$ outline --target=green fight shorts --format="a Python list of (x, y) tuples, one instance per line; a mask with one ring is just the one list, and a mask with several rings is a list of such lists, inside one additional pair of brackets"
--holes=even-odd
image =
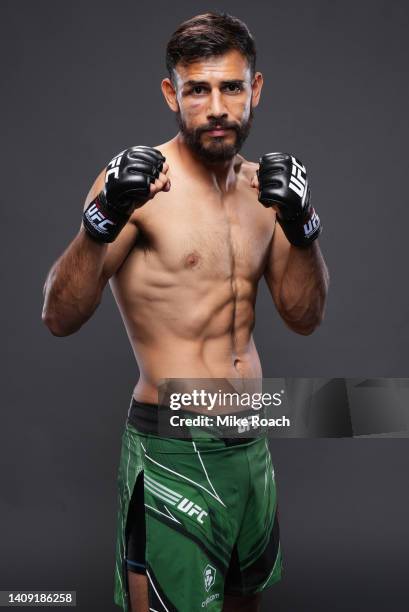
[[(147, 574), (149, 609), (158, 612), (222, 611), (225, 593), (241, 597), (263, 591), (281, 578), (282, 566), (274, 473), (266, 437), (235, 440), (219, 438), (199, 439), (181, 439), (163, 438), (135, 427), (139, 414), (155, 415), (156, 406), (132, 401), (123, 435), (118, 480), (119, 497), (114, 600), (126, 612), (130, 610), (127, 570)], [(138, 496), (139, 511), (132, 510), (133, 521), (129, 521), (128, 511), (136, 498), (132, 496), (138, 482), (142, 495)], [(132, 537), (132, 552), (128, 551), (131, 533)]]

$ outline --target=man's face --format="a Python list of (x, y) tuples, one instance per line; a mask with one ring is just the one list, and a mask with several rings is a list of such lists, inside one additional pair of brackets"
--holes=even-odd
[(241, 148), (249, 133), (253, 117), (252, 106), (252, 83), (249, 65), (245, 57), (235, 49), (221, 56), (213, 57), (185, 66), (178, 64), (174, 73), (177, 101), (179, 109), (176, 114), (180, 130), (186, 142), (199, 157), (210, 164), (232, 159)]

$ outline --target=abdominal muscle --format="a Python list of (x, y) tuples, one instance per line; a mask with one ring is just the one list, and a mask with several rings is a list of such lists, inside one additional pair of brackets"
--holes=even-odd
[(252, 379), (261, 377), (261, 369), (260, 364), (253, 340), (251, 340), (247, 350), (240, 353), (240, 357), (229, 351), (230, 338), (226, 336), (213, 341), (179, 342), (170, 337), (163, 339), (158, 349), (151, 347), (133, 347), (140, 371), (140, 377), (134, 389), (134, 398), (139, 401), (158, 403), (158, 385), (162, 379), (187, 379), (185, 389), (189, 390), (189, 379), (193, 388), (196, 388), (201, 380), (200, 389), (209, 385), (203, 379), (230, 379), (247, 378)]
[(139, 283), (138, 291), (133, 291), (129, 284), (124, 292), (123, 278), (120, 283), (113, 281), (111, 287), (121, 313), (141, 375), (132, 393), (137, 401), (152, 403), (158, 403), (158, 385), (162, 379), (260, 379), (262, 375), (260, 361), (251, 332), (254, 325), (254, 286), (245, 282), (232, 284), (230, 280), (215, 282), (214, 278), (208, 284), (203, 280), (197, 287), (187, 285), (162, 287), (158, 293), (152, 287), (144, 289)]

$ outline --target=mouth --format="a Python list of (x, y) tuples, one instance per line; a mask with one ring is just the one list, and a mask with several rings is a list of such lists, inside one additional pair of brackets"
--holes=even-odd
[(206, 130), (206, 131), (209, 135), (214, 137), (218, 137), (226, 135), (227, 131), (231, 130), (229, 129), (231, 128), (214, 128), (210, 130)]

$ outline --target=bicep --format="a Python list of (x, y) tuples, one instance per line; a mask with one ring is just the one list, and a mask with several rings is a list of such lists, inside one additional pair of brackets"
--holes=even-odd
[(264, 275), (267, 284), (275, 304), (278, 306), (279, 302), (279, 296), (283, 277), (286, 269), (290, 248), (290, 244), (284, 234), (280, 224), (276, 222), (270, 248)]
[[(103, 265), (103, 269), (102, 273), (105, 284), (109, 279), (120, 267), (128, 255), (136, 240), (138, 231), (136, 224), (131, 219), (124, 227), (116, 238), (112, 243), (108, 243), (107, 249)], [(89, 205), (103, 189), (106, 169), (104, 168), (95, 180), (84, 202), (84, 211)]]

